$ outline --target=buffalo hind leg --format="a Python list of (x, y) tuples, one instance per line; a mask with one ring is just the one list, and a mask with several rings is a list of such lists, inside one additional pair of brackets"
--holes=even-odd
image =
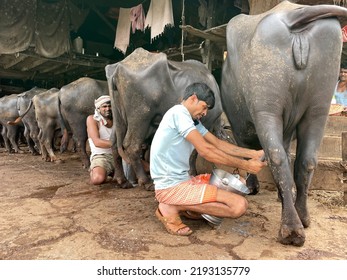
[(294, 165), (294, 179), (297, 187), (296, 194), (295, 207), (300, 218), (305, 228), (310, 225), (310, 217), (307, 204), (308, 195), (308, 191), (315, 169), (317, 165), (317, 160), (309, 154), (314, 155), (314, 153), (311, 149), (314, 141), (310, 141), (310, 147), (303, 145), (305, 147), (299, 147)]
[[(265, 152), (267, 161), (277, 187), (279, 196), (282, 204), (281, 225), (278, 238), (279, 242), (286, 245), (291, 244), (295, 246), (302, 246), (305, 241), (305, 232), (302, 223), (294, 206), (294, 199), (292, 190), (295, 185), (291, 167), (286, 151), (286, 145), (284, 145), (283, 140), (282, 131), (271, 129), (274, 127), (282, 127), (282, 123), (278, 123), (278, 118), (275, 117), (272, 121), (267, 115), (267, 122), (261, 122), (257, 125), (259, 138)], [(264, 123), (269, 124), (271, 127), (264, 125)]]
[(138, 145), (133, 145), (132, 149), (128, 149), (128, 153), (131, 165), (133, 168), (138, 179), (138, 183), (140, 187), (144, 187), (145, 189), (149, 191), (153, 191), (154, 190), (154, 186), (153, 182), (149, 176), (147, 174), (144, 169), (140, 155), (141, 155), (142, 151), (142, 147), (140, 144), (137, 148), (136, 146)]
[(154, 191), (154, 184), (153, 182), (148, 176), (144, 170), (144, 168), (142, 162), (140, 158), (139, 157), (136, 161), (132, 161), (132, 166), (138, 179), (138, 182), (139, 186), (144, 187), (144, 189), (150, 191)]
[(49, 126), (42, 130), (41, 142), (43, 143), (42, 148), (42, 158), (46, 161), (54, 162), (58, 160), (54, 152), (53, 147), (53, 141), (55, 133), (54, 126), (50, 124)]
[[(282, 204), (281, 226), (279, 232), (278, 238), (279, 242), (285, 245), (303, 246), (306, 238), (304, 228), (301, 221), (296, 209), (294, 206), (294, 200), (292, 192), (291, 187), (281, 187), (277, 190), (279, 191), (279, 196), (281, 200)], [(283, 189), (286, 188), (286, 190)]]
[(5, 149), (9, 154), (11, 151), (11, 145), (9, 140), (7, 136), (7, 129), (5, 125), (3, 125), (1, 134), (2, 134), (3, 139), (5, 147)]
[(38, 154), (37, 151), (36, 151), (34, 146), (35, 144), (33, 140), (30, 136), (30, 132), (28, 127), (26, 126), (28, 125), (25, 125), (24, 132), (24, 136), (26, 140), (28, 147), (29, 150), (32, 155), (36, 155)]
[(310, 224), (310, 217), (307, 204), (308, 194), (308, 186), (309, 186), (314, 172), (315, 164), (309, 164), (308, 161), (303, 160), (299, 158), (295, 161), (294, 172), (294, 176), (297, 188), (296, 193), (295, 207), (303, 225), (306, 229)]
[[(16, 139), (17, 134), (18, 130), (17, 126), (8, 126), (7, 129), (7, 136), (10, 142), (15, 153), (24, 153), (24, 151), (20, 149), (19, 148)], [(12, 152), (11, 148), (10, 151), (11, 152)]]
[[(310, 225), (310, 217), (307, 205), (308, 192), (314, 172), (318, 164), (317, 155), (321, 141), (324, 135), (324, 129), (327, 118), (327, 116), (323, 116), (312, 118), (311, 116), (315, 113), (307, 112), (307, 118), (302, 120), (298, 126), (296, 131), (297, 137), (296, 159), (294, 165), (294, 177), (297, 188), (297, 196), (295, 204), (298, 214), (304, 226), (307, 227)], [(313, 111), (317, 109), (312, 109)]]
[(120, 188), (125, 189), (132, 188), (133, 186), (126, 178), (124, 172), (122, 163), (122, 159), (118, 152), (119, 151), (115, 148), (113, 148), (112, 151), (113, 151), (113, 155), (115, 168), (113, 178), (114, 182), (115, 180), (120, 187)]
[(81, 156), (82, 161), (83, 165), (84, 168), (87, 169), (90, 167), (90, 159), (86, 151), (86, 144), (87, 138), (86, 138), (82, 140), (79, 144)]
[(115, 180), (119, 186), (120, 188), (125, 189), (133, 188), (134, 187), (128, 180), (125, 176), (122, 164), (122, 158), (120, 157), (115, 161), (117, 161), (117, 165), (115, 167), (115, 172), (113, 178), (113, 180)]

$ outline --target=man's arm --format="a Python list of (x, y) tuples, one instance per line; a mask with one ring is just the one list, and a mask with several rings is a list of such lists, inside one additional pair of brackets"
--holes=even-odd
[(95, 146), (101, 148), (110, 148), (111, 146), (111, 142), (110, 140), (100, 139), (99, 130), (98, 125), (96, 120), (94, 120), (92, 115), (91, 115), (89, 116), (88, 116), (86, 121), (88, 137), (91, 138)]
[(222, 140), (216, 137), (216, 136), (209, 132), (206, 132), (208, 133), (204, 136), (205, 140), (217, 148), (221, 150), (230, 155), (238, 157), (258, 159), (263, 158), (264, 154), (263, 150), (256, 150), (244, 148)]
[[(209, 142), (205, 140), (205, 139), (195, 128), (187, 135), (186, 139), (193, 144), (200, 156), (204, 157), (208, 161), (218, 164), (222, 164), (230, 166), (235, 168), (239, 168), (253, 174), (257, 174), (260, 170), (268, 164), (258, 159), (251, 158), (250, 160), (243, 159), (243, 154), (238, 157), (226, 153)], [(208, 139), (214, 143), (218, 143), (211, 137), (207, 136), (207, 140)], [(232, 145), (231, 146), (239, 148), (238, 146)]]

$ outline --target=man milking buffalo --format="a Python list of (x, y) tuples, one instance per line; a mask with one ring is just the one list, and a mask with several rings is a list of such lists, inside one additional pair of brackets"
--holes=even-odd
[(151, 146), (150, 163), (150, 172), (155, 185), (155, 196), (159, 203), (156, 213), (157, 218), (162, 222), (168, 232), (175, 235), (190, 235), (193, 231), (181, 221), (180, 215), (193, 219), (200, 219), (202, 213), (222, 217), (237, 218), (244, 214), (248, 204), (246, 199), (240, 195), (220, 189), (209, 183), (209, 174), (203, 174), (192, 178), (189, 174), (189, 158), (194, 149), (207, 160), (214, 163), (227, 165), (245, 170), (250, 173), (256, 174), (268, 164), (260, 160), (264, 154), (262, 150), (253, 150), (240, 147), (219, 139), (207, 130), (199, 120), (204, 116), (215, 106), (215, 96), (211, 89), (204, 83), (193, 83), (186, 88), (182, 103), (174, 106), (166, 112), (156, 132)]

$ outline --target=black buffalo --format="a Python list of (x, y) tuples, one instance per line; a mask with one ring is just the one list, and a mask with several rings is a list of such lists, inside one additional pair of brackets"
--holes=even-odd
[[(107, 95), (108, 93), (107, 82), (86, 77), (83, 77), (64, 86), (59, 90), (58, 97), (60, 118), (63, 122), (62, 126), (72, 133), (75, 142), (80, 153), (83, 167), (87, 169), (90, 165), (90, 160), (86, 150), (87, 132), (86, 119), (89, 115), (94, 114), (95, 107), (93, 101), (102, 95)], [(68, 143), (68, 139), (66, 139), (67, 133), (65, 132), (63, 137), (61, 150), (65, 150)]]
[(35, 115), (35, 111), (32, 105), (32, 99), (37, 95), (48, 90), (43, 88), (33, 87), (32, 89), (17, 95), (17, 108), (19, 116), (15, 121), (9, 121), (8, 124), (11, 125), (17, 125), (22, 122), (25, 128), (24, 133), (28, 146), (30, 152), (34, 155), (41, 153), (41, 146), (39, 142), (39, 130), (36, 119)]
[[(17, 107), (17, 98), (18, 100), (17, 94), (11, 94), (0, 98), (0, 123), (2, 126), (1, 133), (3, 138), (6, 151), (11, 152), (16, 152), (14, 153), (23, 152), (18, 148), (17, 138), (20, 128), (19, 126), (14, 126), (7, 123), (13, 121), (20, 116)], [(24, 126), (21, 124), (22, 128)]]
[(41, 147), (41, 155), (43, 160), (48, 161), (54, 162), (58, 160), (54, 152), (53, 147), (53, 143), (55, 134), (57, 129), (61, 129), (63, 134), (62, 122), (60, 118), (59, 110), (58, 105), (58, 99), (59, 89), (55, 88), (52, 88), (33, 97), (32, 101), (35, 109), (35, 115), (37, 123), (39, 130), (39, 139)]
[[(239, 15), (230, 20), (227, 26), (227, 59), (223, 66), (221, 95), (224, 110), (228, 118), (238, 144), (245, 147), (263, 148), (282, 202), (282, 222), (279, 232), (279, 241), (283, 244), (303, 245), (305, 241), (304, 227), (309, 227), (310, 219), (307, 207), (307, 198), (309, 186), (317, 163), (317, 153), (324, 133), (324, 129), (339, 71), (342, 43), (341, 28), (336, 16), (347, 16), (347, 9), (331, 5), (303, 6), (284, 1), (268, 12), (256, 16)], [(297, 141), (296, 156), (292, 173), (289, 153), (290, 144), (295, 134)], [(257, 183), (256, 177), (252, 183)]]

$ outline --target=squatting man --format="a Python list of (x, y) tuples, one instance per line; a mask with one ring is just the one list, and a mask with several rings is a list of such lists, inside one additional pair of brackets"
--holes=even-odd
[(166, 112), (156, 132), (152, 142), (150, 154), (150, 173), (155, 185), (155, 196), (159, 204), (155, 213), (157, 218), (162, 222), (168, 232), (175, 235), (190, 235), (193, 231), (181, 221), (180, 215), (194, 219), (200, 219), (202, 213), (222, 217), (237, 218), (244, 214), (248, 206), (248, 202), (243, 196), (220, 189), (209, 183), (210, 174), (202, 174), (191, 178), (189, 174), (189, 159), (194, 147), (201, 157), (212, 163), (221, 164), (244, 170), (255, 175), (268, 164), (261, 160), (264, 155), (263, 150), (253, 150), (240, 147), (219, 139), (207, 130), (199, 120), (214, 107), (215, 101), (214, 92), (204, 83), (194, 83), (186, 88), (182, 103), (174, 106)]
[[(94, 115), (88, 116), (86, 121), (89, 145), (91, 150), (90, 160), (91, 162), (90, 169), (90, 180), (92, 184), (97, 185), (106, 182), (108, 176), (112, 176), (114, 172), (115, 168), (114, 160), (112, 152), (112, 144), (110, 140), (113, 122), (111, 104), (110, 96), (104, 94), (94, 101), (95, 109)], [(123, 161), (123, 169), (128, 180), (134, 185), (136, 185), (135, 175), (131, 167)]]

